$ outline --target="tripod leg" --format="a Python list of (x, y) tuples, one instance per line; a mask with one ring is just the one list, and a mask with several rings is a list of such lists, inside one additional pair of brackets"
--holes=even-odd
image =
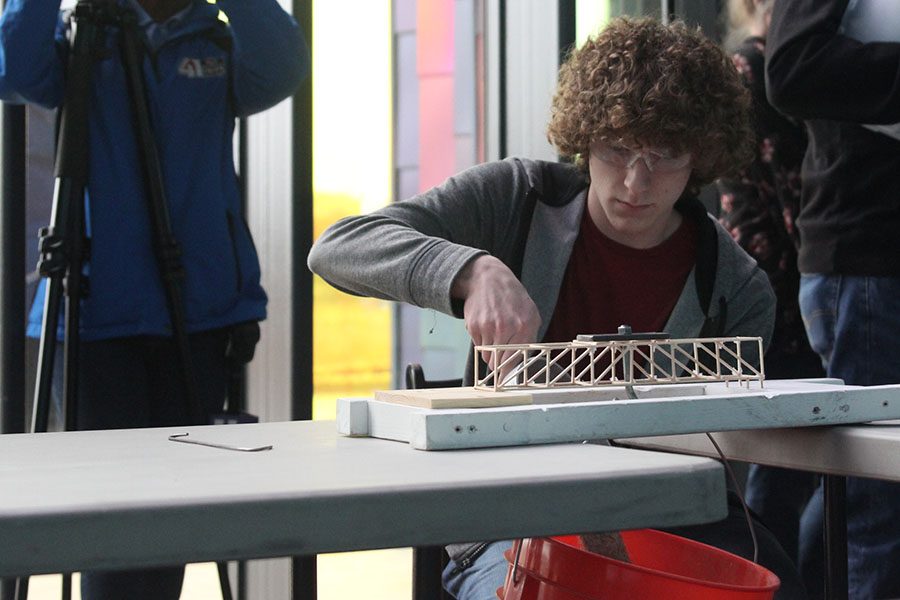
[(224, 562), (216, 562), (221, 590), (223, 600), (233, 600), (228, 572), (228, 563), (223, 561)]
[[(64, 386), (68, 419), (72, 426), (76, 415), (75, 401), (77, 390), (79, 307), (81, 292), (81, 276), (84, 234), (84, 200), (88, 174), (88, 120), (93, 64), (103, 28), (94, 12), (97, 7), (80, 1), (72, 14), (77, 24), (68, 63), (65, 97), (61, 108), (55, 165), (56, 180), (50, 226), (41, 232), (39, 272), (48, 279), (45, 298), (31, 432), (47, 431), (59, 315), (64, 278), (67, 286), (66, 335), (64, 363)], [(28, 577), (20, 577), (16, 582), (16, 600), (26, 600), (28, 593)], [(71, 598), (71, 575), (63, 574), (63, 594), (66, 599)]]
[[(46, 291), (41, 335), (38, 380), (36, 384), (32, 432), (46, 431), (61, 296), (63, 292), (63, 277), (67, 278), (68, 290), (67, 335), (66, 354), (70, 363), (77, 364), (78, 307), (80, 296), (84, 225), (84, 200), (88, 174), (88, 121), (93, 65), (102, 28), (96, 19), (91, 4), (79, 2), (73, 15), (77, 24), (68, 63), (65, 95), (60, 115), (55, 164), (56, 181), (51, 217), (51, 226), (41, 231), (39, 272), (49, 279)], [(66, 385), (66, 403), (71, 405), (71, 412), (74, 418), (75, 374), (67, 376), (71, 383)]]
[(314, 600), (317, 596), (317, 555), (307, 555), (309, 556), (292, 557), (292, 583), (291, 598), (294, 600)]
[(46, 287), (38, 361), (31, 427), (31, 433), (47, 431), (57, 337), (56, 336), (62, 292), (62, 276), (55, 275), (49, 279)]
[(27, 600), (28, 592), (28, 585), (29, 581), (28, 577), (21, 577), (16, 580), (15, 600)]
[(71, 600), (72, 596), (72, 577), (71, 573), (63, 573), (62, 576), (62, 600)]
[(185, 308), (181, 288), (184, 272), (180, 259), (181, 251), (172, 230), (158, 145), (153, 132), (141, 62), (140, 34), (137, 29), (137, 18), (133, 11), (126, 11), (122, 17), (122, 54), (125, 73), (135, 118), (136, 132), (147, 193), (148, 206), (155, 251), (166, 298), (166, 302), (183, 376), (190, 424), (203, 424), (205, 413), (201, 405), (192, 365), (192, 360), (185, 321)]

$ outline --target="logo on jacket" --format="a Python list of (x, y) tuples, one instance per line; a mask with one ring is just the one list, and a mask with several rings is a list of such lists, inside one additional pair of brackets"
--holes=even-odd
[(178, 69), (178, 73), (183, 76), (190, 78), (203, 78), (224, 77), (226, 73), (225, 59), (216, 57), (204, 58), (192, 58), (186, 57), (181, 60)]

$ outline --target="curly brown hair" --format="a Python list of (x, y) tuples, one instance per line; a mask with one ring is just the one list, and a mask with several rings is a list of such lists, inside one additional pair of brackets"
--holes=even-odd
[(665, 147), (677, 153), (691, 152), (693, 169), (687, 191), (695, 193), (703, 185), (740, 169), (752, 158), (754, 136), (750, 120), (751, 98), (732, 62), (723, 51), (697, 29), (690, 29), (682, 21), (664, 25), (650, 18), (636, 19), (623, 17), (614, 19), (600, 32), (570, 54), (560, 70), (547, 136), (562, 155), (572, 158), (584, 171), (591, 144), (599, 141), (630, 146), (644, 145)]

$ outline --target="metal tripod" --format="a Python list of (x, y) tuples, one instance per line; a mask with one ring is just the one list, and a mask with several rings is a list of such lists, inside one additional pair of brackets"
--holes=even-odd
[[(63, 375), (65, 429), (74, 430), (77, 424), (77, 408), (80, 300), (86, 290), (81, 269), (90, 249), (85, 234), (85, 213), (84, 202), (89, 170), (88, 133), (89, 102), (93, 68), (111, 26), (119, 30), (122, 56), (133, 113), (140, 160), (146, 188), (154, 246), (180, 364), (190, 424), (202, 424), (203, 413), (193, 372), (181, 290), (184, 275), (178, 243), (172, 232), (159, 153), (151, 122), (142, 70), (142, 48), (135, 13), (109, 0), (79, 0), (72, 14), (74, 36), (67, 66), (65, 96), (61, 110), (56, 159), (56, 178), (50, 226), (41, 230), (39, 272), (49, 280), (46, 287), (31, 432), (43, 432), (47, 429), (57, 335), (63, 290), (66, 295), (65, 312)], [(224, 600), (232, 599), (225, 563), (218, 563), (218, 572)], [(24, 600), (27, 596), (27, 578), (18, 578), (15, 599)], [(64, 574), (63, 596), (69, 599), (71, 592), (70, 575)]]

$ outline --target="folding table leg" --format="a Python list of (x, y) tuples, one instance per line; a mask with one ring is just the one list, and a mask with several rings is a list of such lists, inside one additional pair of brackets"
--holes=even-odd
[(433, 600), (442, 598), (441, 574), (443, 569), (443, 547), (439, 546), (413, 547), (413, 592), (412, 596), (413, 600)]
[(846, 478), (842, 476), (824, 475), (824, 496), (825, 558), (826, 562), (825, 585), (825, 600), (847, 600), (848, 596), (847, 532), (846, 507)]
[(292, 600), (315, 600), (317, 596), (317, 558), (315, 554), (311, 556), (297, 557), (292, 557), (292, 589), (291, 596)]

